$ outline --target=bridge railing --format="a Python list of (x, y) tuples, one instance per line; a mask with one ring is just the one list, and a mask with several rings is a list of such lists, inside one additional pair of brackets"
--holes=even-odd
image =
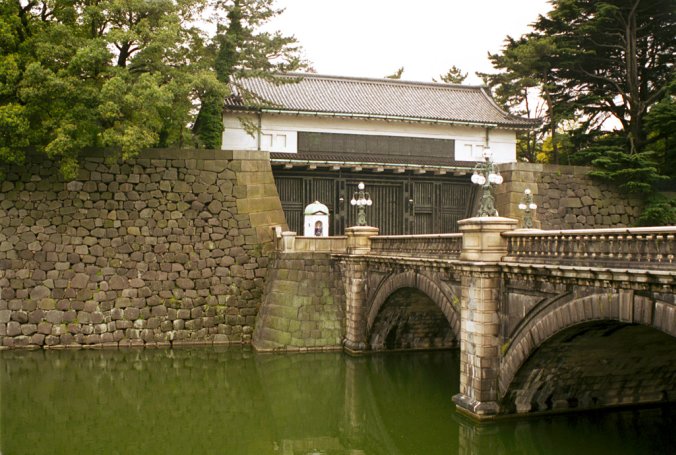
[(676, 262), (674, 256), (676, 240), (676, 226), (662, 227), (580, 230), (538, 231), (512, 231), (501, 234), (508, 240), (508, 256), (502, 260), (509, 261), (545, 263), (552, 262), (575, 265), (637, 267), (644, 268), (676, 268)]
[(451, 234), (406, 235), (399, 235), (377, 236), (371, 237), (371, 249), (370, 254), (374, 255), (408, 257), (432, 257), (440, 259), (458, 259), (462, 248), (462, 234), (458, 233)]

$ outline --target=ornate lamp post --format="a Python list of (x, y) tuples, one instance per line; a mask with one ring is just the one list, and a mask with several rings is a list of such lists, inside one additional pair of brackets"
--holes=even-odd
[(353, 196), (350, 202), (352, 206), (356, 205), (358, 210), (357, 223), (358, 226), (366, 226), (366, 219), (365, 210), (366, 206), (371, 206), (373, 202), (370, 197), (369, 193), (364, 191), (365, 187), (364, 183), (360, 182), (358, 185), (358, 189), (353, 194)]
[(476, 164), (474, 172), (471, 178), (472, 183), (482, 186), (482, 195), (479, 209), (477, 217), (498, 216), (497, 210), (495, 207), (495, 201), (492, 192), (492, 187), (503, 183), (503, 178), (499, 173), (495, 165), (490, 159), (490, 152), (486, 149), (483, 155), (485, 161)]
[(519, 209), (524, 211), (524, 228), (529, 229), (533, 229), (532, 215), (531, 211), (537, 210), (537, 205), (533, 201), (533, 197), (530, 189), (525, 189), (523, 198), (522, 199), (518, 206)]

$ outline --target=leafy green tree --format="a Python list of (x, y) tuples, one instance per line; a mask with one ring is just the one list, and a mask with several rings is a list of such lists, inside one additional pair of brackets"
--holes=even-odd
[[(280, 32), (273, 33), (260, 31), (261, 27), (284, 10), (273, 8), (274, 0), (216, 0), (212, 5), (219, 14), (216, 35), (208, 49), (208, 58), (212, 63), (217, 79), (224, 84), (230, 83), (237, 87), (239, 96), (252, 99), (253, 95), (237, 83), (240, 78), (258, 77), (278, 83), (282, 83), (282, 79), (276, 76), (280, 73), (287, 73), (302, 69), (307, 65), (300, 57), (300, 49), (294, 36), (283, 36)], [(198, 145), (208, 148), (220, 148), (223, 130), (222, 115), (224, 98), (219, 91), (206, 90), (200, 94), (201, 106), (193, 130), (198, 139)]]
[[(442, 82), (449, 84), (462, 84), (468, 76), (467, 72), (463, 73), (461, 69), (453, 65), (445, 74), (441, 74), (439, 77)], [(433, 82), (438, 82), (437, 80), (433, 78)]]
[(112, 156), (131, 157), (142, 148), (182, 143), (188, 133), (184, 127), (189, 121), (194, 97), (200, 86), (218, 86), (218, 82), (193, 51), (202, 45), (200, 31), (191, 25), (203, 4), (202, 0), (61, 0), (11, 0), (0, 5), (0, 126), (0, 160), (19, 165), (29, 151), (43, 152), (60, 163), (61, 174), (72, 178), (78, 170), (78, 155), (85, 149), (93, 147), (111, 147)]

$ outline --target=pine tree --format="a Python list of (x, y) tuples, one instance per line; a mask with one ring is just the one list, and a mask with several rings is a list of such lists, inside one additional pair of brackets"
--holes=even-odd
[[(467, 72), (463, 73), (461, 69), (453, 65), (445, 74), (441, 74), (439, 77), (442, 82), (449, 84), (462, 84), (469, 74)], [(437, 80), (433, 78), (433, 82), (438, 82)]]
[[(260, 77), (280, 84), (282, 80), (276, 76), (280, 73), (292, 72), (304, 68), (305, 62), (299, 57), (300, 49), (294, 36), (285, 36), (278, 32), (272, 33), (259, 31), (259, 27), (283, 11), (272, 7), (275, 0), (217, 0), (213, 4), (216, 10), (225, 16), (224, 21), (217, 24), (217, 32), (210, 47), (216, 79), (224, 83), (228, 83), (237, 86), (239, 95), (245, 97), (249, 96), (245, 88), (238, 85), (238, 79), (249, 77)], [(213, 149), (221, 148), (223, 125), (222, 115), (224, 99), (222, 94), (207, 90), (200, 94), (201, 106), (193, 130), (198, 140), (198, 146)]]

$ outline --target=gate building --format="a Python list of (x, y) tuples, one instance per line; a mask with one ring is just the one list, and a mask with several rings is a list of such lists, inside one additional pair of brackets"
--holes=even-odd
[(470, 216), (477, 193), (469, 178), (476, 163), (490, 150), (491, 159), (497, 163), (512, 162), (516, 160), (516, 132), (534, 128), (538, 121), (511, 116), (502, 110), (491, 97), (486, 87), (304, 74), (282, 75), (280, 85), (258, 78), (232, 80), (232, 95), (227, 98), (224, 115), (223, 149), (267, 151), (290, 231), (303, 232), (303, 210), (310, 202), (319, 201), (328, 207), (331, 214), (330, 235), (341, 235), (346, 227), (356, 225), (356, 210), (349, 203), (359, 182), (364, 182), (374, 202), (368, 213), (368, 224), (379, 228), (383, 235), (457, 232), (457, 221)]

